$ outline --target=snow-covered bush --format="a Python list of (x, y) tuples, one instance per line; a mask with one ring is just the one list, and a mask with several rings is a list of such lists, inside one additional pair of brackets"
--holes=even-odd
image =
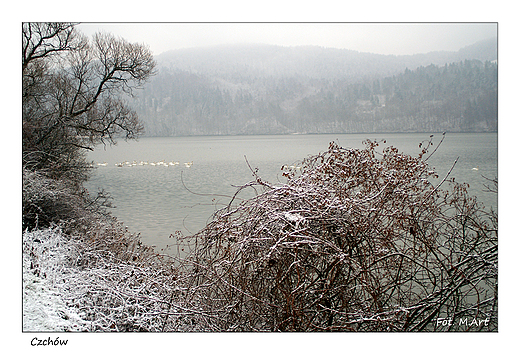
[[(417, 158), (407, 155), (390, 146), (379, 152), (379, 142), (366, 141), (365, 149), (345, 149), (332, 142), (326, 152), (303, 160), (300, 171), (285, 169), (284, 174), (288, 179), (285, 184), (271, 185), (258, 177), (246, 186), (260, 191), (254, 198), (218, 211), (213, 221), (204, 229), (192, 237), (190, 243), (196, 247), (186, 261), (189, 271), (187, 307), (201, 307), (196, 322), (207, 324), (208, 329), (227, 331), (369, 331), (476, 330), (492, 331), (497, 329), (497, 216), (487, 211), (472, 197), (468, 196), (466, 186), (446, 177), (441, 179), (427, 163), (428, 148), (433, 145), (430, 138)], [(478, 324), (452, 322), (450, 326), (436, 320), (451, 317), (483, 320)]]
[(184, 320), (190, 311), (182, 308), (179, 301), (182, 297), (182, 289), (177, 286), (178, 275), (170, 259), (155, 253), (153, 249), (142, 244), (137, 236), (128, 234), (122, 226), (115, 224), (110, 225), (100, 223), (97, 228), (92, 228), (87, 235), (68, 235), (59, 227), (55, 227), (24, 232), (23, 237), (23, 331), (156, 331), (186, 331), (198, 329), (195, 325), (188, 325)]
[(78, 192), (78, 189), (65, 180), (58, 180), (52, 179), (39, 172), (30, 170), (23, 168), (22, 183), (22, 203), (23, 229), (31, 229), (39, 227), (47, 227), (62, 220), (68, 220), (78, 218), (83, 214), (84, 200)]
[(107, 211), (111, 206), (111, 196), (103, 190), (91, 197), (83, 187), (72, 180), (50, 178), (42, 171), (31, 171), (24, 167), (22, 175), (22, 228), (31, 230), (35, 228), (44, 228), (59, 224), (66, 223), (75, 229), (88, 229), (92, 223), (96, 223), (97, 219), (114, 220)]

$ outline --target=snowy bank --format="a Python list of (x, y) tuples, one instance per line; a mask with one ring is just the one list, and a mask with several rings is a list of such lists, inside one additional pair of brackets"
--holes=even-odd
[(59, 288), (55, 285), (55, 281), (62, 278), (60, 266), (65, 258), (64, 248), (59, 248), (65, 241), (60, 231), (55, 229), (47, 229), (23, 233), (23, 331), (81, 331), (86, 330), (86, 323), (78, 312), (76, 308), (68, 306), (61, 296)]
[(23, 233), (23, 331), (30, 331), (161, 331), (171, 331), (190, 330), (183, 321), (186, 310), (177, 305), (181, 294), (176, 282), (177, 276), (171, 262), (152, 252), (149, 247), (144, 247), (136, 240), (120, 234), (116, 229), (93, 233), (89, 238), (71, 236), (63, 233), (58, 227)]

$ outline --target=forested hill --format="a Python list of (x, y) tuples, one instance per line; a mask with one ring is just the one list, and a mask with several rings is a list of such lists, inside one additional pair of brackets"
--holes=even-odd
[(167, 52), (157, 57), (159, 71), (139, 94), (135, 104), (148, 136), (251, 134), (388, 132), (405, 131), (497, 131), (497, 39), (489, 39), (454, 52), (437, 52), (407, 56), (389, 56), (318, 47), (285, 47), (265, 45), (240, 45), (178, 50)]

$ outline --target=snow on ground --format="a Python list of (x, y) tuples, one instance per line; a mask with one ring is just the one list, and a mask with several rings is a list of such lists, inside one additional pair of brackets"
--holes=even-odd
[(66, 257), (66, 250), (63, 246), (64, 239), (59, 229), (47, 229), (31, 232), (24, 232), (23, 238), (23, 331), (82, 331), (87, 329), (87, 323), (83, 321), (75, 308), (67, 306), (55, 284), (59, 277), (58, 273), (64, 270), (58, 266), (63, 265), (63, 261)]
[(50, 228), (23, 233), (23, 331), (92, 331), (96, 332), (147, 331), (167, 331), (194, 330), (193, 325), (184, 323), (186, 309), (176, 307), (172, 309), (173, 297), (183, 295), (176, 283), (177, 274), (171, 270), (171, 263), (147, 247), (143, 247), (129, 236), (119, 234), (119, 228), (103, 230), (102, 237), (94, 233), (87, 243), (82, 237), (63, 234), (59, 228)]

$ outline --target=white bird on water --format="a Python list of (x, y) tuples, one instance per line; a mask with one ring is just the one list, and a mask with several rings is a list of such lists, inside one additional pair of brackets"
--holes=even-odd
[(472, 168), (472, 170), (477, 171), (479, 170), (479, 166)]

